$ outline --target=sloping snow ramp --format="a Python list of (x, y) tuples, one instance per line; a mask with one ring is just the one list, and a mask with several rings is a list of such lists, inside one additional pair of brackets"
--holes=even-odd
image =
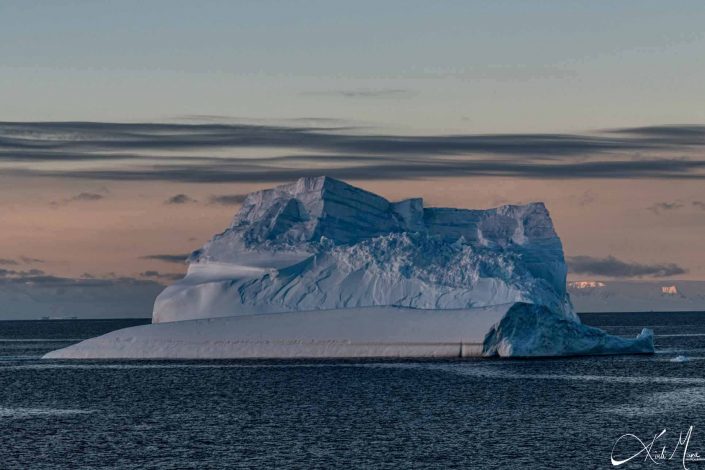
[[(522, 303), (516, 303), (483, 308), (454, 310), (427, 310), (392, 307), (376, 307), (249, 315), (153, 324), (119, 330), (46, 354), (45, 359), (212, 359), (410, 357), (533, 356), (550, 356), (572, 354), (653, 353), (653, 344), (650, 336), (633, 340), (612, 337), (601, 331), (564, 319), (561, 315), (543, 314), (544, 308)], [(565, 334), (568, 321), (575, 334), (563, 340), (553, 336)], [(531, 326), (525, 333), (521, 325)]]

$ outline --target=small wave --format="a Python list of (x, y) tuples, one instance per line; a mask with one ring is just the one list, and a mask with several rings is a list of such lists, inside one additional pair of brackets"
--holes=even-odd
[(705, 336), (705, 333), (684, 333), (680, 334), (661, 334), (655, 335), (656, 338), (675, 337), (701, 337)]
[[(645, 384), (700, 385), (705, 387), (705, 378), (691, 377), (663, 377), (646, 375), (642, 376), (627, 376), (572, 374), (527, 374), (511, 372), (494, 366), (495, 364), (476, 363), (471, 365), (466, 364), (458, 365), (424, 364), (415, 365), (415, 368), (447, 372), (471, 377), (506, 380), (545, 380), (568, 381), (599, 382), (612, 383)], [(391, 364), (384, 367), (395, 367)]]
[(363, 363), (336, 363), (314, 363), (268, 364), (202, 364), (180, 363), (159, 364), (139, 363), (115, 364), (116, 363), (93, 364), (59, 363), (22, 364), (9, 366), (3, 366), (3, 370), (24, 370), (28, 369), (35, 370), (58, 369), (115, 369), (119, 370), (144, 369), (248, 369), (271, 368), (313, 368), (336, 367), (357, 367), (371, 365)]
[[(655, 356), (667, 356), (693, 354), (700, 354), (705, 353), (705, 348), (690, 348), (675, 347), (671, 348), (660, 348), (655, 351)], [(659, 358), (660, 361), (664, 359)]]
[(606, 413), (627, 416), (648, 416), (668, 413), (683, 412), (693, 408), (701, 408), (705, 403), (705, 388), (699, 387), (690, 387), (664, 392), (658, 392), (646, 395), (637, 403), (612, 407), (607, 407), (601, 410)]
[(35, 355), (4, 355), (0, 357), (0, 362), (11, 362), (31, 360), (37, 360), (41, 359), (41, 356)]
[(679, 355), (675, 357), (671, 359), (670, 358), (670, 362), (680, 363), (684, 362), (687, 362), (691, 360), (690, 358), (684, 355)]
[(17, 418), (41, 416), (59, 416), (79, 414), (86, 414), (95, 412), (97, 410), (67, 409), (41, 408), (14, 408), (0, 407), (0, 418)]
[(0, 343), (14, 343), (37, 342), (47, 342), (51, 343), (62, 342), (75, 342), (82, 341), (87, 338), (39, 338), (17, 339), (12, 339), (0, 338)]

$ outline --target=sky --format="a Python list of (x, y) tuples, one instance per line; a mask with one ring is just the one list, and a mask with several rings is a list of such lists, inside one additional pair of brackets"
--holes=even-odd
[[(86, 298), (85, 309), (132, 293), (144, 303), (185, 271), (181, 259), (228, 225), (246, 193), (309, 175), (329, 174), (392, 199), (422, 195), (427, 205), (481, 208), (540, 200), (546, 202), (564, 246), (572, 279), (646, 279), (705, 280), (705, 27), (705, 3), (698, 1), (438, 1), (285, 2), (281, 1), (0, 1), (0, 297), (19, 310), (27, 298), (36, 303), (59, 291)], [(71, 310), (52, 299), (54, 311)]]

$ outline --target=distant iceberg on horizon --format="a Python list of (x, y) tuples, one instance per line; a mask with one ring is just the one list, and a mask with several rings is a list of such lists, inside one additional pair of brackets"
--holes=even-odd
[(536, 357), (593, 354), (654, 353), (652, 332), (646, 329), (635, 339), (619, 338), (580, 323), (566, 289), (566, 267), (561, 243), (544, 204), (510, 205), (484, 210), (425, 208), (420, 197), (391, 203), (382, 197), (328, 177), (308, 177), (293, 183), (249, 194), (231, 225), (190, 256), (186, 277), (165, 289), (156, 299), (152, 324), (124, 329), (47, 354), (45, 358), (94, 358), (165, 359), (335, 357), (460, 357), (475, 356)]

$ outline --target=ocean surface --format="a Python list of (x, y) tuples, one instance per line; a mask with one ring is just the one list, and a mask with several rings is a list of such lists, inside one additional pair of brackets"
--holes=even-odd
[[(705, 313), (582, 314), (583, 321), (619, 335), (634, 336), (645, 326), (655, 330), (657, 354), (652, 356), (587, 357), (537, 360), (494, 360), (204, 361), (82, 361), (42, 361), (41, 354), (115, 329), (144, 323), (148, 320), (0, 321), (0, 469), (284, 468), (349, 468), (586, 469), (613, 468), (610, 457), (621, 460), (643, 452), (617, 468), (705, 468), (705, 422)], [(645, 448), (662, 430), (666, 430), (650, 448), (652, 459), (645, 460)], [(692, 425), (687, 451), (682, 443)], [(684, 449), (689, 456), (684, 466)]]

